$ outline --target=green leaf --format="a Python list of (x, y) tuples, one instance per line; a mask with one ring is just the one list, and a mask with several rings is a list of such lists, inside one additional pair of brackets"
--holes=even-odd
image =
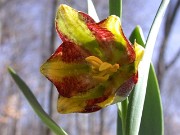
[(143, 33), (143, 32), (140, 26), (136, 26), (132, 33), (131, 34), (129, 39), (133, 44), (135, 39), (137, 43), (144, 47), (145, 45), (144, 46), (145, 40)]
[[(139, 135), (145, 135), (143, 134), (150, 135), (163, 135), (164, 131), (163, 123), (163, 116), (162, 105), (161, 101), (160, 92), (157, 80), (156, 74), (155, 74), (153, 65), (151, 63), (150, 67), (148, 79), (148, 81), (146, 93), (145, 100), (141, 122), (140, 128)], [(144, 46), (144, 37), (141, 29), (140, 26), (137, 26), (133, 31), (130, 37), (130, 41), (133, 42), (136, 38), (136, 42), (141, 45)]]
[(141, 119), (141, 123), (140, 128), (139, 135), (145, 135), (143, 134), (150, 135), (164, 135), (164, 125), (163, 116), (162, 105), (161, 101), (159, 88), (155, 72), (154, 71), (153, 65), (150, 66), (148, 81), (146, 95), (145, 100), (142, 117)]
[(92, 1), (93, 0), (87, 0), (88, 8), (88, 14), (97, 22), (99, 22), (99, 18), (97, 14), (96, 10)]
[(160, 25), (164, 15), (164, 13), (169, 3), (169, 0), (162, 0), (161, 4), (155, 18), (150, 30), (149, 34), (147, 39), (146, 46), (143, 59), (142, 59), (139, 71), (139, 80), (131, 96), (129, 103), (127, 116), (126, 135), (138, 135), (141, 121), (142, 114), (144, 103), (146, 91), (147, 84), (148, 78), (149, 69), (153, 51), (155, 42), (156, 40)]
[(9, 67), (8, 70), (11, 76), (14, 80), (24, 95), (35, 112), (46, 126), (54, 132), (55, 134), (60, 135), (67, 135), (67, 133), (52, 120), (47, 113), (46, 113), (38, 102), (34, 95), (29, 88), (25, 83), (16, 73), (13, 69)]
[(122, 22), (122, 0), (109, 0), (109, 15), (116, 15), (120, 17), (120, 18)]

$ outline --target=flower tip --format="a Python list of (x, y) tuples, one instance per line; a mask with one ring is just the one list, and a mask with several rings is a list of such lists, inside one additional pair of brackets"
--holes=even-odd
[(135, 65), (137, 71), (137, 69), (139, 64), (143, 57), (144, 53), (144, 48), (135, 41), (134, 44), (136, 54)]
[(61, 4), (58, 9), (59, 12), (57, 12), (61, 14), (64, 13), (69, 10), (73, 10), (74, 9), (69, 6), (65, 4)]
[(45, 72), (46, 69), (44, 65), (45, 64), (41, 65), (40, 70), (40, 71), (44, 76), (45, 74), (46, 70)]
[(40, 72), (46, 77), (50, 76), (49, 75), (50, 69), (52, 68), (49, 68), (49, 64), (47, 62), (43, 64), (42, 64), (40, 68)]
[(59, 9), (63, 10), (64, 9), (69, 8), (69, 6), (65, 4), (60, 4)]

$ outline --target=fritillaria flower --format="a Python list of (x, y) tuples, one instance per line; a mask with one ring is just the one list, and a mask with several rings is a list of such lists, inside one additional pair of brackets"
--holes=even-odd
[(97, 23), (88, 15), (82, 12), (79, 12), (72, 8), (66, 5), (60, 5), (57, 11), (55, 22), (56, 30), (63, 42), (46, 62), (41, 67), (41, 71), (56, 87), (59, 93), (57, 105), (57, 109), (59, 113), (89, 112), (93, 112), (112, 104), (122, 101), (129, 95), (133, 87), (137, 83), (138, 77), (138, 66), (143, 54), (143, 48), (135, 42), (133, 44), (129, 42), (123, 33), (121, 26), (120, 20), (116, 15), (112, 15), (98, 23)]

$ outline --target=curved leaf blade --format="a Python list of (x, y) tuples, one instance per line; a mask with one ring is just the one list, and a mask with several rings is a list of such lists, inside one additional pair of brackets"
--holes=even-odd
[[(156, 74), (155, 74), (153, 65), (151, 63), (150, 67), (147, 87), (145, 99), (143, 111), (142, 115), (140, 128), (139, 135), (145, 135), (143, 134), (150, 135), (163, 135), (164, 133), (163, 116), (162, 105), (161, 101), (160, 92), (157, 80)], [(131, 42), (135, 40), (136, 38), (136, 42), (141, 45), (144, 46), (144, 38), (141, 27), (139, 26), (137, 26), (133, 31), (130, 37)]]
[(139, 135), (145, 135), (143, 134), (150, 135), (164, 135), (164, 127), (162, 105), (161, 101), (159, 88), (157, 80), (153, 66), (152, 64), (150, 67), (148, 81), (145, 100), (143, 111), (140, 128)]
[(145, 45), (145, 39), (143, 33), (143, 32), (140, 26), (136, 26), (132, 33), (131, 34), (129, 39), (133, 44), (135, 39), (137, 43), (144, 47)]
[(16, 73), (13, 69), (9, 67), (8, 70), (11, 76), (20, 89), (24, 95), (35, 112), (46, 126), (54, 132), (55, 134), (60, 135), (67, 135), (67, 133), (52, 120), (47, 113), (46, 113), (38, 102), (34, 95), (26, 84)]
[(158, 32), (160, 25), (164, 15), (164, 13), (169, 3), (169, 0), (162, 0), (161, 4), (156, 15), (156, 16), (152, 25), (147, 39), (146, 46), (143, 59), (142, 58), (141, 65), (139, 71), (139, 80), (132, 94), (131, 99), (129, 103), (129, 105), (127, 117), (126, 134), (129, 135), (138, 135), (141, 121), (142, 114), (144, 103), (146, 90), (148, 77), (148, 74), (151, 60), (155, 42)]

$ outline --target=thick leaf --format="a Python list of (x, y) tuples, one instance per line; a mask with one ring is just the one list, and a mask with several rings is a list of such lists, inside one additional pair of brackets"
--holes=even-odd
[(97, 22), (99, 22), (99, 18), (96, 12), (96, 10), (92, 1), (93, 0), (87, 0), (88, 8), (88, 14)]
[(148, 74), (151, 60), (155, 42), (156, 40), (159, 28), (164, 15), (164, 13), (169, 3), (169, 0), (163, 0), (161, 3), (160, 7), (155, 18), (150, 31), (147, 39), (145, 51), (143, 59), (142, 59), (139, 71), (139, 80), (132, 94), (131, 100), (130, 100), (128, 108), (127, 119), (126, 131), (126, 135), (138, 135), (141, 121), (142, 114), (144, 103), (146, 91), (147, 84), (148, 78)]
[(46, 113), (38, 102), (34, 95), (29, 88), (25, 83), (16, 73), (12, 68), (8, 68), (8, 70), (10, 74), (22, 92), (35, 112), (46, 126), (54, 132), (55, 134), (60, 135), (67, 135), (67, 133), (52, 120), (47, 113)]
[[(149, 72), (148, 82), (147, 87), (146, 93), (145, 100), (141, 122), (140, 128), (139, 135), (145, 135), (143, 134), (150, 135), (163, 135), (164, 131), (163, 122), (163, 116), (161, 100), (160, 96), (160, 92), (157, 80), (156, 74), (155, 74), (153, 65), (151, 64)], [(144, 37), (141, 29), (140, 26), (137, 26), (132, 33), (130, 37), (131, 42), (135, 40), (136, 38), (136, 42), (144, 46)]]

